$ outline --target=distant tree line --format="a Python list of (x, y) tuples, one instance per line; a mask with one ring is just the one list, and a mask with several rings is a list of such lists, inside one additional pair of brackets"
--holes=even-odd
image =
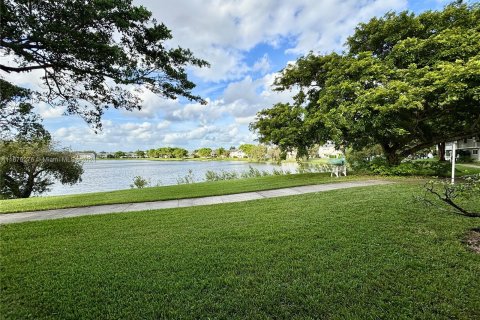
[(154, 149), (150, 149), (146, 151), (146, 153), (147, 157), (152, 158), (180, 158), (178, 159), (184, 158), (188, 156), (188, 152), (186, 149), (175, 147), (160, 147), (162, 148)]
[(139, 150), (132, 152), (119, 151), (106, 153), (101, 151), (100, 155), (104, 154), (101, 158), (113, 159), (128, 158), (156, 158), (173, 159), (196, 158), (222, 158), (220, 159), (235, 158), (246, 159), (258, 161), (267, 161), (265, 160), (278, 161), (286, 159), (286, 153), (281, 151), (279, 147), (275, 146), (268, 146), (261, 144), (257, 145), (251, 144), (243, 144), (238, 147), (232, 146), (228, 149), (223, 147), (216, 148), (204, 147), (193, 150), (191, 153), (186, 149), (178, 147), (167, 147), (153, 148), (145, 151)]

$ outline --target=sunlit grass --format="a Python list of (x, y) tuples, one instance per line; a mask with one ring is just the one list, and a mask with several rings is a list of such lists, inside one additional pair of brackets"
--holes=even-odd
[[(479, 319), (480, 312), (480, 256), (468, 250), (462, 242), (467, 231), (478, 226), (480, 221), (447, 214), (411, 201), (418, 188), (418, 184), (397, 184), (350, 189), (289, 197), (210, 206), (65, 219), (1, 226), (0, 263), (1, 296), (0, 313), (4, 319), (128, 319), (189, 318), (242, 319), (265, 318), (288, 319)], [(480, 198), (473, 204), (480, 208)]]

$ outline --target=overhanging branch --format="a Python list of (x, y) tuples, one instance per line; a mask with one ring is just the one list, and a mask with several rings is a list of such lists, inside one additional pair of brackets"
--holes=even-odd
[(49, 68), (54, 66), (51, 64), (37, 65), (33, 66), (17, 67), (11, 67), (3, 65), (0, 64), (0, 70), (10, 73), (11, 72), (26, 72), (39, 69), (44, 69)]

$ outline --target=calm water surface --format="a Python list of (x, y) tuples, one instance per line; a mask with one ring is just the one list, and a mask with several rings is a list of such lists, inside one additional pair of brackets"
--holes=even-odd
[(51, 187), (51, 191), (44, 195), (60, 195), (71, 194), (129, 189), (135, 176), (140, 176), (150, 181), (152, 185), (160, 184), (163, 185), (173, 185), (177, 184), (177, 178), (186, 176), (192, 169), (195, 181), (204, 181), (206, 171), (235, 171), (239, 173), (249, 170), (249, 166), (262, 170), (271, 172), (274, 168), (286, 170), (294, 172), (296, 168), (296, 163), (291, 163), (279, 165), (259, 163), (252, 163), (237, 161), (160, 161), (138, 160), (102, 160), (93, 162), (84, 162), (84, 173), (82, 176), (82, 182), (72, 186), (64, 185), (57, 183)]

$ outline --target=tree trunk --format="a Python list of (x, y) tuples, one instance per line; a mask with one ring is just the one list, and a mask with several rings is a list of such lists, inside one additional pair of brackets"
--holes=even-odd
[(20, 198), (28, 198), (30, 197), (32, 192), (32, 188), (28, 188), (28, 189), (23, 190), (19, 197)]
[(387, 159), (388, 164), (392, 166), (398, 166), (402, 160), (397, 154), (393, 152), (394, 153), (385, 154), (385, 156)]
[(33, 174), (29, 174), (28, 179), (24, 187), (24, 188), (19, 196), (19, 198), (29, 198), (31, 195), (32, 194), (35, 183), (35, 179)]
[(438, 157), (439, 161), (446, 161), (445, 159), (445, 155), (446, 143), (444, 142), (442, 142), (438, 144)]
[(398, 150), (397, 149), (386, 144), (387, 145), (382, 145), (383, 152), (387, 161), (390, 166), (395, 166), (400, 164), (403, 157), (396, 152)]

